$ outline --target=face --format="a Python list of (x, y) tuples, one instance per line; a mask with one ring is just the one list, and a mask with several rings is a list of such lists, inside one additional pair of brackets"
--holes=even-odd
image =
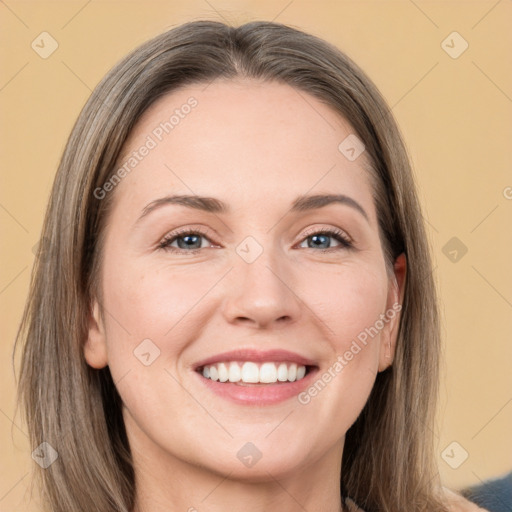
[[(365, 152), (354, 160), (352, 152), (338, 150), (340, 143), (354, 132), (349, 123), (314, 97), (285, 85), (240, 80), (190, 86), (162, 97), (146, 111), (126, 143), (118, 168), (128, 163), (113, 181), (95, 195), (115, 194), (106, 230), (101, 273), (102, 300), (94, 305), (84, 356), (95, 369), (108, 365), (124, 404), (123, 413), (132, 450), (149, 465), (171, 468), (177, 463), (194, 465), (216, 473), (250, 479), (277, 477), (330, 461), (339, 465), (345, 433), (361, 412), (378, 374), (391, 363), (398, 324), (400, 294), (405, 268), (400, 257), (391, 273), (386, 270)], [(337, 196), (337, 200), (310, 200), (309, 196)]]

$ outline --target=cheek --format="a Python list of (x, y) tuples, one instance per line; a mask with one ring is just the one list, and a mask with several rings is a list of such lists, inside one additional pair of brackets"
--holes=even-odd
[[(364, 339), (364, 334), (376, 324), (381, 314), (385, 312), (387, 293), (387, 280), (384, 270), (377, 270), (373, 267), (347, 265), (337, 273), (330, 272), (323, 276), (318, 275), (314, 278), (316, 284), (312, 307), (321, 315), (326, 327), (326, 331), (337, 353), (342, 353), (350, 347), (352, 340)], [(377, 338), (376, 334), (372, 338)]]
[(132, 262), (118, 258), (115, 265), (106, 264), (104, 276), (104, 305), (107, 311), (106, 330), (108, 361), (111, 374), (125, 405), (140, 426), (146, 425), (148, 432), (161, 420), (153, 419), (153, 415), (159, 416), (162, 410), (162, 394), (154, 390), (165, 392), (168, 408), (182, 411), (186, 415), (190, 404), (180, 385), (171, 375), (178, 375), (177, 369), (183, 352), (197, 334), (202, 322), (198, 313), (207, 303), (201, 299), (216, 280), (189, 271), (161, 268), (153, 268), (149, 265), (136, 265)]
[(315, 294), (311, 294), (312, 300), (311, 307), (321, 320), (324, 327), (324, 335), (330, 344), (330, 358), (313, 385), (300, 398), (301, 403), (315, 409), (315, 415), (329, 415), (338, 424), (348, 428), (359, 414), (367, 400), (373, 386), (378, 369), (380, 349), (381, 314), (385, 313), (387, 294), (387, 283), (385, 270), (374, 270), (379, 267), (353, 266), (348, 265), (336, 273), (331, 272), (327, 275), (316, 274)]
[(116, 366), (121, 366), (119, 373), (134, 361), (134, 355), (145, 346), (152, 348), (149, 339), (160, 352), (158, 363), (163, 366), (172, 367), (178, 362), (180, 354), (197, 333), (215, 308), (208, 296), (208, 292), (218, 280), (219, 273), (210, 267), (208, 271), (195, 271), (185, 265), (170, 267), (164, 264), (142, 263), (120, 256), (106, 261), (103, 284), (104, 294), (104, 305), (107, 311), (107, 341), (111, 371), (116, 372)]

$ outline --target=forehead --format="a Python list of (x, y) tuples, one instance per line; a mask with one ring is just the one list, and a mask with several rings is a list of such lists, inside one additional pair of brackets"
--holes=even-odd
[(138, 201), (148, 201), (167, 192), (217, 196), (239, 208), (252, 204), (275, 203), (291, 200), (300, 195), (338, 190), (357, 197), (368, 205), (371, 195), (367, 160), (364, 152), (356, 159), (347, 158), (347, 154), (340, 150), (340, 144), (356, 135), (349, 122), (331, 108), (309, 94), (282, 83), (242, 79), (232, 80), (221, 79), (208, 84), (193, 84), (167, 94), (156, 101), (142, 116), (126, 141), (116, 167), (125, 169), (122, 180), (117, 186), (116, 194)]

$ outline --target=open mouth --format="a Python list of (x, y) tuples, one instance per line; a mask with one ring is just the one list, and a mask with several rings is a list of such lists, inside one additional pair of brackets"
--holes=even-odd
[(271, 384), (282, 384), (299, 381), (305, 378), (305, 376), (313, 371), (318, 367), (311, 365), (304, 365), (293, 362), (282, 361), (278, 362), (269, 361), (265, 362), (241, 361), (229, 361), (199, 366), (196, 370), (205, 378), (216, 382), (237, 384), (243, 386), (249, 386)]

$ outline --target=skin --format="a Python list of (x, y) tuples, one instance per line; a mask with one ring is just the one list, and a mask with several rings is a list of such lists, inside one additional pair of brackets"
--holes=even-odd
[(486, 512), (486, 510), (470, 502), (461, 496), (448, 489), (443, 489), (445, 493), (446, 498), (449, 508), (450, 512), (476, 512), (481, 511)]
[[(107, 224), (101, 275), (101, 302), (94, 301), (84, 353), (88, 364), (97, 369), (108, 365), (124, 404), (123, 413), (136, 471), (137, 495), (135, 511), (204, 510), (212, 511), (239, 510), (242, 502), (245, 511), (342, 511), (339, 493), (340, 466), (346, 432), (364, 407), (377, 375), (392, 363), (400, 315), (388, 321), (375, 337), (305, 406), (294, 397), (274, 405), (240, 405), (211, 393), (192, 370), (196, 361), (239, 347), (261, 350), (282, 348), (315, 360), (321, 376), (348, 349), (355, 338), (402, 299), (406, 268), (404, 256), (398, 258), (390, 274), (386, 268), (365, 154), (350, 162), (338, 149), (338, 144), (354, 131), (345, 119), (313, 97), (283, 84), (219, 80), (209, 85), (193, 85), (162, 97), (146, 111), (130, 135), (120, 162), (144, 143), (149, 133), (193, 95), (199, 103), (116, 187), (113, 207)], [(138, 220), (146, 205), (169, 194), (193, 194), (218, 198), (230, 205), (231, 213), (209, 213), (176, 205), (164, 205)], [(289, 213), (292, 202), (302, 194), (341, 193), (360, 203), (368, 219), (348, 204), (333, 204), (312, 211)], [(178, 228), (206, 228), (200, 251), (190, 255), (174, 241), (174, 251), (157, 247), (160, 241)], [(330, 253), (309, 245), (309, 232), (335, 228), (343, 231), (354, 244), (349, 249), (330, 236)], [(161, 353), (150, 366), (144, 366), (133, 354), (138, 344), (149, 337)], [(247, 263), (235, 250), (247, 236), (253, 237), (264, 251), (253, 263)], [(236, 453), (249, 441), (261, 451), (263, 457), (250, 469), (240, 462)]]

